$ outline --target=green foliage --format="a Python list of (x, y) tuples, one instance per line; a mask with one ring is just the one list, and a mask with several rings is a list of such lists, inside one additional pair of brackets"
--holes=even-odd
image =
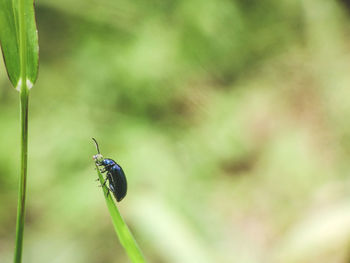
[[(34, 11), (33, 0), (0, 0), (0, 41), (8, 75), (13, 86), (19, 89), (18, 83), (23, 73), (22, 71), (25, 70), (25, 74), (26, 82), (29, 81), (28, 85), (31, 87), (36, 81), (38, 70), (38, 39)], [(21, 67), (21, 35), (23, 29), (25, 38), (23, 39), (24, 46), (23, 55), (25, 63), (25, 69)], [(21, 22), (22, 18), (25, 28), (21, 28)], [(22, 9), (22, 13), (20, 13), (21, 7)]]

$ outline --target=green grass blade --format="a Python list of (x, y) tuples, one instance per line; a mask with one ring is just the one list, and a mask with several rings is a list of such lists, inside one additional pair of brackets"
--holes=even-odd
[(0, 42), (8, 75), (12, 84), (20, 93), (20, 110), (21, 132), (21, 165), (19, 185), (17, 214), (16, 231), (16, 237), (14, 263), (20, 263), (22, 258), (23, 238), (25, 214), (26, 189), (27, 173), (28, 143), (28, 106), (29, 90), (36, 81), (38, 70), (38, 39), (36, 27), (33, 0), (0, 0)]
[[(112, 197), (112, 192), (107, 197), (108, 190), (106, 186), (102, 187), (108, 209), (110, 213), (115, 230), (120, 242), (126, 251), (131, 261), (135, 263), (139, 263), (146, 262), (140, 249), (137, 243), (125, 222), (120, 214), (118, 209)], [(99, 179), (102, 185), (104, 183), (104, 179), (98, 167), (96, 166), (97, 171)]]
[(8, 75), (11, 82), (18, 90), (23, 87), (28, 89), (32, 87), (36, 80), (38, 72), (38, 54), (39, 50), (38, 45), (38, 39), (35, 18), (33, 0), (0, 0), (0, 42)]

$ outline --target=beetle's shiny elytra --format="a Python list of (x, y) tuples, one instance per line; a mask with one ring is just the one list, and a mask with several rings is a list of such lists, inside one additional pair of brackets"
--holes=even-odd
[(93, 158), (98, 166), (101, 166), (100, 170), (102, 174), (103, 173), (107, 172), (106, 180), (105, 180), (104, 184), (108, 181), (109, 185), (108, 189), (112, 192), (118, 202), (119, 202), (126, 196), (127, 190), (127, 182), (124, 171), (123, 170), (120, 165), (117, 164), (114, 160), (106, 158), (106, 159), (100, 154), (99, 147), (97, 141), (93, 138), (92, 138), (96, 145), (97, 150), (98, 154), (94, 155)]

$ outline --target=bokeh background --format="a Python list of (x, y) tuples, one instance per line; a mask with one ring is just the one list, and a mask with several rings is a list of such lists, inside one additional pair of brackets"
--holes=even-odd
[[(149, 262), (191, 263), (222, 262), (257, 263), (350, 262), (350, 22), (349, 1), (321, 0), (219, 0), (136, 1), (92, 0), (57, 1), (37, 0), (36, 7), (40, 46), (40, 66), (38, 82), (31, 92), (30, 107), (29, 167), (26, 224), (24, 242), (24, 262), (78, 263), (129, 262), (115, 235), (103, 196), (97, 182), (92, 156), (96, 151), (90, 137), (97, 137), (103, 156), (114, 158), (125, 169), (129, 184), (128, 194), (119, 207)], [(0, 262), (12, 262), (14, 244), (19, 166), (19, 116), (18, 93), (11, 87), (2, 63), (0, 69)]]

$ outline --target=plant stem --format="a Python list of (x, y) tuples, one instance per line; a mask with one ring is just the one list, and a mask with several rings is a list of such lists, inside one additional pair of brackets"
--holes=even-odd
[[(124, 248), (128, 255), (130, 259), (133, 263), (144, 263), (146, 262), (143, 256), (142, 252), (132, 234), (129, 229), (127, 225), (124, 221), (112, 197), (112, 193), (108, 194), (108, 190), (105, 184), (102, 188), (105, 198), (108, 209), (110, 213), (115, 230), (120, 242)], [(104, 179), (97, 165), (96, 167), (99, 179), (102, 185), (104, 184)]]
[(15, 252), (14, 263), (20, 263), (22, 257), (23, 235), (24, 228), (25, 210), (26, 192), (27, 170), (28, 146), (28, 104), (29, 96), (28, 92), (25, 87), (20, 93), (20, 109), (21, 131), (21, 168), (19, 184), (18, 201), (17, 212), (16, 235)]
[(28, 111), (29, 91), (27, 85), (27, 46), (26, 39), (25, 6), (25, 0), (17, 0), (18, 6), (18, 17), (19, 21), (18, 28), (18, 38), (20, 61), (20, 111), (21, 133), (21, 165), (19, 185), (18, 200), (17, 212), (16, 233), (15, 253), (14, 260), (15, 263), (20, 263), (22, 258), (23, 236), (24, 228), (25, 210), (26, 192), (27, 170), (28, 144)]

